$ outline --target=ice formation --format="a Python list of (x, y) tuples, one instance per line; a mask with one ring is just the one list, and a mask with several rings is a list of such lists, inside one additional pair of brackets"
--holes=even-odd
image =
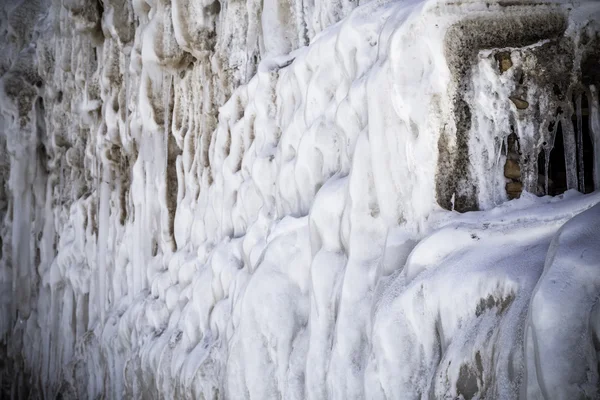
[(556, 399), (597, 398), (600, 394), (600, 3), (589, 1), (468, 0), (326, 1), (282, 0), (6, 0), (0, 7), (0, 359), (1, 398), (404, 399), (421, 398)]

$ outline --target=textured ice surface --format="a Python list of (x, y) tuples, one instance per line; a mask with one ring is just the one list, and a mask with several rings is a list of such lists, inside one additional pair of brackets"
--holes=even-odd
[[(0, 6), (0, 207), (1, 227), (0, 290), (1, 396), (9, 398), (185, 398), (226, 399), (596, 398), (599, 392), (600, 310), (600, 190), (584, 196), (586, 176), (600, 189), (600, 157), (592, 159), (592, 175), (584, 173), (581, 121), (586, 120), (594, 153), (600, 155), (600, 73), (600, 5), (594, 2), (522, 1), (372, 1), (358, 6), (357, 1), (228, 0), (13, 0)], [(564, 136), (567, 192), (557, 197), (543, 196), (550, 184), (537, 158), (552, 151), (559, 122)], [(508, 201), (504, 165), (512, 155), (520, 165), (521, 199)], [(507, 151), (511, 133), (519, 139), (517, 152)]]

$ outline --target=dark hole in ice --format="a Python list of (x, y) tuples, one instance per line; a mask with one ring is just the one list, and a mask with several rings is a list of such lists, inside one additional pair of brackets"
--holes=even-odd
[[(594, 191), (594, 179), (593, 175), (594, 163), (594, 155), (592, 143), (590, 135), (588, 130), (583, 130), (583, 146), (584, 176), (585, 188), (584, 193), (590, 193)], [(587, 124), (588, 120), (584, 118), (584, 126)]]
[(204, 12), (209, 15), (215, 15), (220, 13), (221, 9), (221, 5), (219, 1), (217, 0), (215, 1), (209, 5), (204, 7)]
[[(553, 148), (550, 152), (548, 171), (545, 171), (545, 155), (544, 151), (541, 151), (538, 157), (538, 168), (539, 176), (545, 177), (547, 173), (548, 179), (548, 195), (554, 196), (559, 195), (565, 192), (567, 188), (566, 175), (566, 170), (563, 135), (560, 122), (559, 121)], [(543, 187), (545, 187), (545, 181), (543, 181), (538, 183)]]
[(556, 84), (554, 84), (553, 87), (553, 91), (556, 96), (560, 96), (561, 95), (561, 91), (559, 86)]

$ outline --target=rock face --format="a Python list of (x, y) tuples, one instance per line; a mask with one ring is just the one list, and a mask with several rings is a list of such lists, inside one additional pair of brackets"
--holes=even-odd
[(517, 180), (521, 178), (520, 166), (519, 165), (517, 161), (512, 159), (507, 159), (506, 163), (504, 167), (504, 176), (507, 178)]
[(496, 59), (498, 62), (501, 73), (503, 73), (509, 70), (512, 66), (513, 65), (510, 53), (500, 53), (496, 55)]
[(529, 107), (529, 103), (526, 101), (517, 97), (512, 96), (510, 99), (515, 105), (518, 110), (524, 110), (528, 108)]
[[(574, 33), (563, 13), (555, 7), (528, 9), (517, 2), (502, 7), (502, 16), (476, 15), (466, 17), (450, 28), (445, 37), (445, 52), (454, 81), (452, 111), (456, 125), (446, 125), (438, 143), (440, 166), (436, 182), (438, 203), (444, 208), (462, 211), (487, 208), (502, 201), (506, 196), (495, 189), (502, 186), (503, 176), (496, 159), (489, 156), (497, 153), (498, 146), (514, 132), (520, 142), (519, 161), (524, 189), (532, 193), (537, 193), (539, 167), (537, 161), (541, 153), (548, 155), (553, 147), (559, 124), (565, 139), (564, 149), (568, 184), (566, 188), (584, 190), (577, 175), (586, 169), (578, 164), (585, 142), (575, 138), (583, 136), (580, 132), (583, 128), (581, 109), (582, 98), (589, 98), (599, 83), (590, 84), (591, 73), (584, 72), (587, 59), (600, 51), (597, 33), (590, 34), (588, 26), (578, 33)], [(587, 168), (598, 170), (597, 160)], [(592, 130), (593, 143), (600, 141)], [(586, 37), (582, 42), (577, 37)]]
[[(560, 198), (540, 197), (553, 165), (536, 162), (543, 152), (550, 161), (558, 131), (564, 137), (565, 187), (585, 191), (600, 187), (600, 158), (582, 154), (600, 154), (598, 4), (584, 2), (577, 7), (550, 2), (384, 2), (272, 0), (11, 0), (0, 5), (0, 356), (0, 398), (140, 398), (283, 399), (446, 397), (514, 399), (519, 394), (533, 398), (550, 393), (593, 397), (598, 378), (595, 341), (572, 347), (573, 334), (597, 338), (600, 316), (587, 296), (574, 323), (578, 332), (560, 331), (565, 343), (543, 340), (544, 363), (541, 367), (534, 334), (549, 332), (544, 296), (552, 297), (551, 282), (541, 272), (569, 266), (561, 244), (582, 218), (558, 230), (577, 213), (597, 214), (598, 192), (582, 197), (571, 191)], [(589, 369), (572, 371), (568, 348), (587, 352)], [(559, 251), (556, 265), (546, 263), (549, 248)], [(558, 388), (544, 384), (546, 375), (565, 385)]]
[(509, 180), (506, 185), (506, 192), (509, 199), (520, 198), (523, 188), (521, 170), (519, 163), (521, 152), (520, 144), (516, 134), (512, 133), (506, 140), (507, 153), (506, 158), (506, 162), (504, 166), (504, 176)]

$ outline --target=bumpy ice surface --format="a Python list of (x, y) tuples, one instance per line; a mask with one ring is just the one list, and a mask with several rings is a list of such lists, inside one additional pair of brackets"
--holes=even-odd
[[(546, 133), (554, 101), (533, 80), (524, 96), (539, 112), (518, 111), (508, 98), (515, 89), (518, 71), (541, 71), (541, 47), (564, 39), (580, 58), (599, 41), (597, 3), (526, 2), (374, 1), (358, 6), (352, 1), (105, 0), (94, 5), (82, 0), (12, 0), (2, 6), (0, 177), (2, 229), (1, 279), (2, 395), (77, 398), (397, 399), (412, 398), (596, 398), (599, 389), (598, 356), (600, 349), (600, 192), (580, 195), (583, 183), (571, 158), (579, 149), (566, 143), (569, 192), (557, 197), (536, 196), (537, 169), (523, 167), (524, 192), (518, 200), (508, 201), (502, 169), (507, 157), (503, 149), (512, 123), (526, 152), (540, 149), (539, 120)], [(588, 120), (596, 154), (600, 154), (600, 119), (597, 85), (587, 84)], [(501, 75), (492, 52), (498, 47), (511, 54), (513, 67)], [(460, 146), (469, 146), (469, 165), (446, 163), (444, 157), (460, 156)], [(469, 106), (472, 124), (465, 129), (456, 98)], [(600, 188), (600, 165), (594, 161), (594, 183)], [(458, 213), (455, 206), (480, 210)]]

